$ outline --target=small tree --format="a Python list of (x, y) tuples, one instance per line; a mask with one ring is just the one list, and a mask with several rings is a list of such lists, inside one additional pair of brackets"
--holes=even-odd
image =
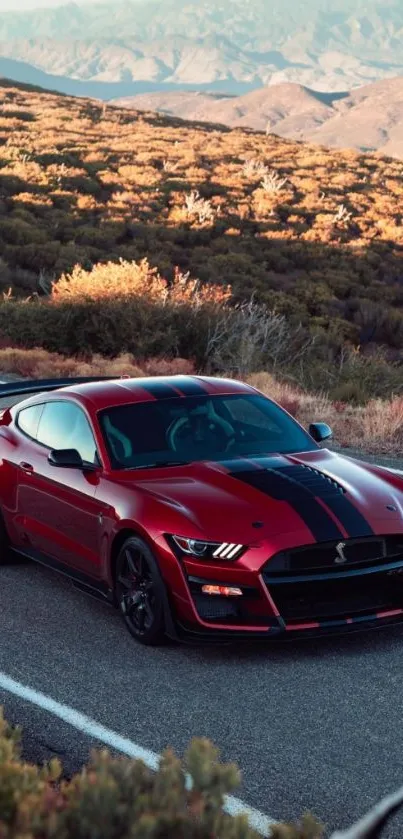
[(185, 196), (185, 205), (188, 216), (197, 216), (199, 223), (202, 224), (206, 222), (212, 222), (216, 214), (211, 202), (202, 198), (197, 190), (193, 190), (191, 193)]
[(265, 174), (261, 183), (262, 188), (269, 194), (276, 194), (282, 191), (288, 182), (288, 178), (281, 178), (277, 172), (271, 171)]
[(337, 209), (337, 211), (333, 217), (333, 223), (337, 225), (346, 226), (348, 225), (352, 218), (352, 212), (348, 211), (344, 204), (341, 204)]
[(269, 310), (252, 298), (247, 302), (234, 307), (223, 306), (220, 314), (211, 321), (206, 350), (206, 364), (211, 371), (220, 373), (227, 371), (236, 376), (242, 376), (263, 368), (268, 364), (273, 372), (282, 363), (291, 360), (295, 363), (306, 354), (314, 339), (312, 337), (307, 339), (301, 327), (291, 329), (285, 317)]

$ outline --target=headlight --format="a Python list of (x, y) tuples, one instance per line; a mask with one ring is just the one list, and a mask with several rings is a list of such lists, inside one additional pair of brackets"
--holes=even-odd
[(229, 543), (207, 542), (199, 540), (190, 539), (174, 535), (171, 537), (176, 547), (184, 554), (209, 559), (218, 559), (233, 560), (238, 558), (245, 550), (245, 546), (234, 543)]

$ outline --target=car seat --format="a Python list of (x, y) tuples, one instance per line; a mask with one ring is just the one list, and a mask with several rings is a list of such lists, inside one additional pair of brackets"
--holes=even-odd
[(104, 419), (104, 427), (115, 458), (119, 461), (124, 461), (130, 459), (133, 453), (133, 449), (132, 444), (129, 438), (113, 425), (109, 417), (107, 415)]

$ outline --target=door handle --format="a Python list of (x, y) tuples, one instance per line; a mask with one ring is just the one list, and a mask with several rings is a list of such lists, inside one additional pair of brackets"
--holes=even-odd
[(32, 474), (34, 472), (34, 468), (32, 464), (23, 461), (19, 463), (19, 467), (26, 473), (28, 474)]

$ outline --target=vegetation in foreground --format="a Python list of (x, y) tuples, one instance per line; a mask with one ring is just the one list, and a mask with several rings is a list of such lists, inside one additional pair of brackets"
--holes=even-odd
[[(245, 377), (248, 382), (279, 403), (306, 427), (312, 422), (321, 420), (330, 424), (334, 431), (336, 444), (343, 448), (355, 448), (369, 454), (400, 456), (403, 449), (403, 397), (397, 396), (389, 400), (378, 398), (369, 400), (366, 404), (354, 406), (347, 402), (335, 401), (325, 395), (309, 393), (291, 384), (286, 383), (263, 371)], [(172, 359), (157, 357), (139, 361), (128, 352), (112, 359), (97, 354), (85, 360), (48, 352), (40, 347), (30, 351), (11, 347), (0, 349), (0, 374), (11, 373), (21, 378), (49, 378), (83, 376), (128, 376), (132, 377), (161, 375), (194, 374), (196, 369), (191, 361), (179, 357)]]
[[(181, 761), (170, 748), (162, 754), (157, 771), (151, 771), (142, 761), (111, 756), (106, 750), (92, 753), (91, 759), (81, 772), (70, 779), (63, 779), (63, 768), (57, 759), (41, 768), (24, 762), (21, 751), (21, 731), (6, 724), (0, 707), (0, 836), (4, 839), (259, 839), (263, 838), (250, 826), (247, 815), (229, 815), (225, 809), (227, 796), (239, 787), (241, 776), (236, 764), (220, 764), (218, 750), (207, 739), (193, 739)], [(384, 827), (403, 802), (403, 789), (376, 804), (366, 818), (347, 830), (333, 833), (330, 839), (380, 839)], [(323, 839), (324, 827), (307, 812), (297, 823), (272, 825), (269, 839)]]
[[(62, 765), (56, 760), (42, 768), (25, 763), (21, 757), (20, 731), (11, 729), (0, 714), (0, 836), (4, 839), (113, 839), (239, 839), (258, 839), (258, 835), (249, 825), (245, 815), (231, 816), (224, 811), (225, 797), (240, 785), (240, 773), (234, 764), (223, 765), (219, 761), (219, 753), (209, 741), (203, 739), (191, 741), (183, 760), (178, 759), (170, 749), (163, 753), (157, 772), (150, 771), (141, 761), (112, 756), (106, 751), (93, 753), (90, 763), (80, 773), (69, 780), (62, 780)], [(323, 829), (314, 819), (306, 815), (300, 825), (275, 827), (272, 839), (321, 839)], [(191, 780), (191, 789), (187, 783), (187, 775)]]
[[(403, 391), (403, 288), (402, 284), (403, 234), (402, 214), (403, 162), (350, 151), (334, 151), (251, 132), (183, 122), (154, 115), (133, 113), (89, 100), (61, 96), (0, 81), (0, 288), (6, 295), (10, 287), (16, 300), (48, 294), (56, 283), (81, 271), (90, 272), (91, 302), (71, 293), (29, 312), (27, 306), (6, 299), (0, 307), (0, 340), (67, 353), (103, 352), (114, 356), (121, 350), (139, 353), (134, 341), (145, 341), (143, 355), (182, 355), (201, 364), (205, 357), (205, 344), (200, 351), (199, 330), (205, 331), (200, 307), (197, 331), (186, 322), (187, 308), (162, 308), (160, 299), (152, 305), (145, 289), (128, 308), (124, 287), (118, 288), (113, 299), (101, 300), (97, 293), (100, 266), (108, 262), (153, 266), (170, 289), (178, 277), (196, 278), (202, 287), (220, 288), (227, 304), (263, 304), (297, 340), (282, 365), (281, 371), (305, 387), (328, 390), (336, 400), (363, 402), (371, 395), (382, 396)], [(251, 358), (249, 372), (264, 368), (276, 373), (276, 364)], [(114, 322), (122, 320), (123, 346), (117, 351)], [(148, 316), (148, 328), (139, 333), (139, 309)], [(309, 344), (315, 348), (301, 361), (301, 347)], [(127, 334), (129, 314), (135, 323), (131, 336)]]

